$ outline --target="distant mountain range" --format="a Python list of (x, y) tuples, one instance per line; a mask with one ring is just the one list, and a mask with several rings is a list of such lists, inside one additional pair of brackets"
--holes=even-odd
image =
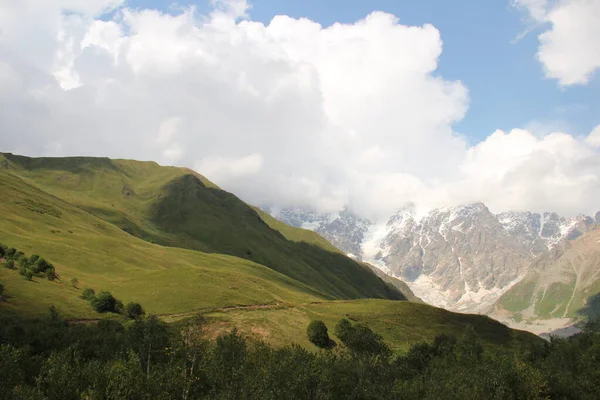
[[(492, 314), (514, 325), (522, 323), (524, 318), (533, 323), (542, 318), (566, 318), (563, 324), (568, 324), (568, 318), (574, 317), (585, 302), (585, 296), (600, 292), (595, 273), (585, 281), (577, 280), (577, 273), (563, 274), (564, 266), (557, 266), (573, 246), (586, 254), (585, 258), (590, 260), (585, 269), (600, 272), (600, 264), (595, 257), (600, 251), (600, 246), (587, 237), (588, 232), (598, 233), (597, 227), (600, 222), (600, 212), (593, 217), (582, 215), (572, 218), (566, 218), (555, 213), (509, 212), (494, 214), (482, 203), (433, 210), (422, 216), (417, 216), (413, 204), (407, 204), (385, 221), (371, 221), (358, 217), (346, 209), (338, 213), (326, 214), (299, 209), (283, 209), (265, 208), (275, 217), (293, 226), (314, 230), (350, 256), (376, 266), (390, 275), (405, 281), (416, 296), (431, 304), (455, 311)], [(574, 299), (562, 312), (536, 312), (533, 303), (539, 302), (540, 294), (519, 294), (523, 299), (521, 307), (503, 307), (511, 302), (511, 288), (522, 291), (520, 283), (536, 281), (540, 270), (544, 270), (544, 282), (564, 281), (573, 287), (562, 296)], [(536, 283), (538, 291), (547, 284)], [(580, 247), (580, 242), (591, 243)]]

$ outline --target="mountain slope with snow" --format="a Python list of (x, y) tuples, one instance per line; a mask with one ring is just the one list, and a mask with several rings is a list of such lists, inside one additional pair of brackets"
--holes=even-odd
[(563, 243), (579, 238), (591, 229), (600, 219), (600, 212), (595, 217), (581, 216), (566, 218), (555, 213), (509, 212), (494, 214), (482, 203), (434, 209), (419, 217), (411, 204), (407, 204), (386, 221), (369, 221), (358, 217), (347, 210), (334, 214), (318, 214), (299, 209), (281, 210), (274, 215), (289, 224), (315, 230), (347, 254), (376, 266), (388, 274), (406, 282), (416, 296), (431, 304), (455, 311), (488, 313), (492, 311), (499, 298), (516, 285), (528, 274), (534, 262)]

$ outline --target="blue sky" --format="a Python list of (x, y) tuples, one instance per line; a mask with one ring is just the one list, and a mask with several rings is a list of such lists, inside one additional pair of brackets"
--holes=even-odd
[[(440, 31), (444, 46), (437, 73), (446, 79), (461, 80), (469, 89), (471, 101), (467, 115), (454, 129), (467, 136), (472, 143), (479, 142), (496, 129), (509, 130), (516, 127), (535, 127), (544, 134), (553, 129), (566, 130), (575, 135), (587, 135), (600, 121), (600, 78), (594, 77), (588, 85), (575, 85), (563, 88), (559, 86), (556, 80), (544, 78), (543, 67), (536, 59), (539, 29), (531, 32), (516, 42), (516, 37), (527, 28), (524, 13), (512, 7), (508, 0), (481, 1), (477, 0), (426, 0), (414, 1), (374, 0), (370, 1), (348, 0), (304, 0), (300, 1), (264, 0), (253, 0), (249, 18), (268, 24), (274, 15), (284, 14), (296, 18), (305, 17), (326, 26), (335, 22), (350, 23), (363, 18), (372, 11), (384, 11), (396, 15), (402, 24), (411, 25), (432, 24)], [(209, 1), (181, 1), (174, 3), (157, 0), (129, 0), (126, 5), (133, 8), (151, 8), (171, 12), (179, 6), (195, 5), (201, 12), (210, 10)]]

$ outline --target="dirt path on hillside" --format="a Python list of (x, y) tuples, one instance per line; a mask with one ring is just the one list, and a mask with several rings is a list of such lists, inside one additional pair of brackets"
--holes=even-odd
[[(226, 312), (240, 310), (249, 311), (264, 310), (268, 310), (291, 309), (306, 306), (327, 303), (332, 301), (315, 301), (307, 303), (303, 303), (295, 305), (288, 303), (268, 303), (245, 305), (238, 305), (204, 308), (193, 311), (182, 313), (170, 313), (156, 314), (156, 316), (162, 319), (171, 318), (187, 317), (218, 312)], [(66, 319), (66, 322), (70, 324), (89, 324), (96, 323), (102, 320), (101, 318), (76, 318), (72, 319)], [(344, 303), (352, 300), (342, 300), (336, 302)]]

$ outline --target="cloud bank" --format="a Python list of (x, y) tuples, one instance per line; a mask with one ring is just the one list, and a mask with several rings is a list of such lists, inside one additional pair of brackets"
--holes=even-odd
[[(543, 136), (526, 130), (498, 131), (474, 146), (453, 130), (453, 125), (464, 117), (469, 105), (468, 89), (460, 82), (445, 79), (435, 72), (442, 49), (440, 34), (433, 25), (406, 26), (394, 15), (375, 11), (356, 23), (324, 27), (310, 20), (276, 16), (267, 24), (250, 20), (251, 10), (246, 0), (214, 0), (214, 11), (202, 16), (192, 7), (170, 14), (148, 9), (128, 9), (122, 1), (27, 0), (0, 11), (0, 150), (35, 156), (91, 155), (141, 159), (191, 167), (252, 203), (285, 206), (308, 206), (323, 211), (335, 211), (346, 205), (368, 218), (387, 215), (409, 200), (424, 208), (484, 200), (495, 212), (509, 209), (554, 210), (568, 214), (597, 211), (600, 194), (599, 129), (582, 138), (559, 132)], [(98, 18), (109, 10), (111, 17)]]

